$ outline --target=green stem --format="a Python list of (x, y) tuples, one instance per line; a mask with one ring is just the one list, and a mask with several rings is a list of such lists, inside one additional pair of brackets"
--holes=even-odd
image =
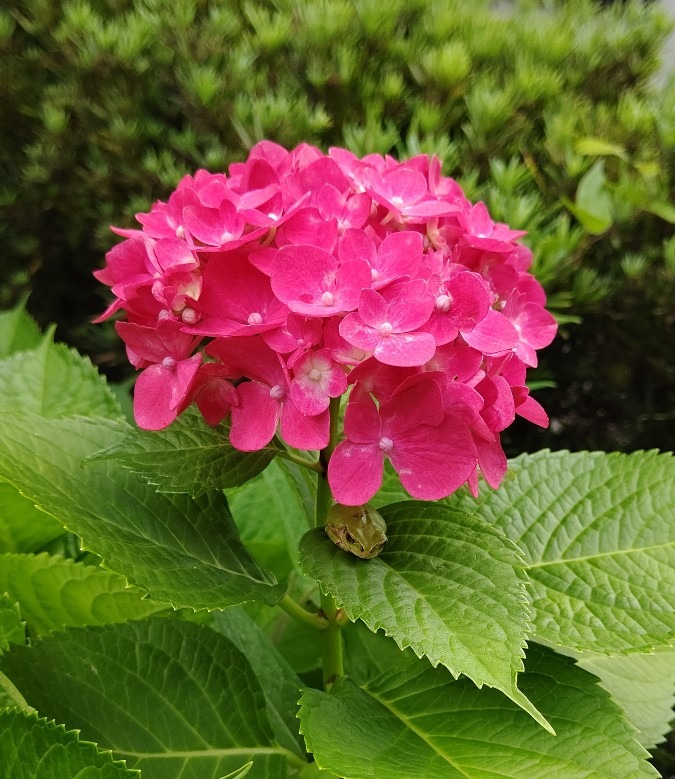
[(323, 468), (320, 462), (308, 460), (289, 451), (284, 449), (276, 450), (276, 456), (282, 458), (318, 473), (323, 473)]
[[(341, 614), (334, 597), (321, 593), (321, 609), (329, 623), (322, 635), (322, 653), (324, 689), (328, 690), (338, 678), (344, 675), (343, 648), (341, 633), (343, 622), (338, 618)], [(330, 436), (328, 446), (320, 453), (320, 462), (322, 466), (322, 472), (318, 476), (315, 518), (315, 523), (317, 527), (325, 525), (329, 510), (333, 502), (332, 494), (327, 479), (328, 462), (337, 444), (339, 423), (340, 398), (333, 398), (330, 404)]]
[(287, 594), (286, 594), (277, 605), (285, 611), (297, 621), (318, 630), (325, 630), (330, 624), (326, 618), (319, 613), (313, 613), (307, 610), (299, 604)]

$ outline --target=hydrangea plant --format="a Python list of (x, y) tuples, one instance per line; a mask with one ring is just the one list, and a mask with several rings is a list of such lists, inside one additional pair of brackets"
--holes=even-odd
[(134, 776), (155, 779), (263, 777), (417, 779), (508, 777), (515, 779), (634, 779), (656, 775), (646, 753), (666, 732), (672, 704), (675, 626), (675, 465), (670, 454), (538, 453), (506, 462), (499, 435), (519, 416), (545, 427), (546, 413), (529, 392), (525, 374), (557, 331), (519, 232), (492, 220), (483, 203), (471, 204), (435, 158), (394, 159), (262, 142), (225, 174), (198, 173), (183, 179), (171, 197), (138, 216), (140, 229), (125, 229), (98, 276), (116, 298), (100, 319), (113, 316), (137, 375), (131, 425), (115, 397), (88, 362), (36, 332), (19, 309), (0, 320), (0, 611), (0, 765), (10, 765), (9, 777)]

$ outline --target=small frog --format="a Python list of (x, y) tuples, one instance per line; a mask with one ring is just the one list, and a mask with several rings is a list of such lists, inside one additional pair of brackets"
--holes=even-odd
[(370, 559), (379, 555), (387, 541), (385, 521), (372, 505), (348, 506), (336, 503), (329, 511), (325, 528), (327, 534), (333, 543), (342, 549), (362, 559)]

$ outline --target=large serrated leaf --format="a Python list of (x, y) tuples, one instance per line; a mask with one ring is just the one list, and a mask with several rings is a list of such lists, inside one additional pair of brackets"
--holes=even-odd
[(121, 409), (114, 395), (88, 359), (62, 344), (55, 344), (46, 336), (37, 348), (21, 352), (0, 361), (0, 412), (18, 411), (22, 413), (32, 413), (49, 418), (63, 418), (77, 415), (100, 416), (116, 419), (121, 417)]
[(525, 553), (530, 578), (534, 631), (544, 640), (580, 651), (588, 650), (606, 654), (641, 652), (675, 642), (675, 457), (654, 452), (622, 454), (546, 452), (522, 456), (510, 462), (510, 472), (499, 491), (485, 490), (477, 500), (456, 494), (449, 503), (457, 508), (473, 512), (502, 529)]
[(528, 615), (524, 568), (518, 550), (500, 531), (476, 517), (435, 504), (410, 501), (384, 507), (380, 511), (387, 524), (388, 543), (380, 556), (368, 561), (361, 560), (336, 547), (321, 528), (312, 530), (302, 538), (300, 564), (305, 574), (317, 580), (324, 591), (334, 595), (352, 620), (361, 619), (373, 632), (382, 629), (403, 648), (410, 646), (418, 656), (426, 656), (433, 665), (444, 664), (454, 675), (465, 674), (479, 686), (485, 684), (499, 689), (525, 709), (544, 726), (548, 724), (517, 686), (516, 676), (522, 668), (523, 649), (528, 629)]
[(161, 604), (151, 600), (142, 600), (143, 591), (136, 588), (129, 588), (124, 577), (95, 567), (48, 555), (0, 554), (0, 592), (6, 592), (20, 605), (22, 618), (26, 621), (30, 636), (42, 635), (67, 626), (98, 625), (142, 618), (163, 608)]
[(277, 458), (257, 477), (240, 488), (227, 493), (230, 507), (245, 544), (263, 564), (269, 567), (281, 578), (286, 578), (297, 564), (297, 552), (299, 540), (308, 527), (313, 526), (313, 489), (316, 475), (295, 464)]
[(252, 478), (265, 469), (274, 458), (275, 450), (269, 447), (256, 452), (241, 452), (230, 445), (227, 427), (221, 425), (214, 427), (207, 424), (196, 409), (188, 409), (169, 427), (160, 431), (131, 430), (123, 441), (95, 455), (93, 459), (111, 459), (128, 469), (139, 474), (161, 492), (174, 493), (184, 492), (196, 497), (210, 490), (221, 490), (238, 486)]
[(579, 665), (599, 677), (601, 684), (622, 708), (627, 718), (638, 729), (638, 739), (645, 748), (650, 749), (662, 742), (675, 715), (672, 710), (675, 703), (675, 649), (667, 649), (651, 654), (610, 657), (583, 655), (578, 661)]
[(39, 510), (10, 484), (0, 482), (0, 552), (35, 552), (41, 550), (47, 544), (64, 533), (63, 526), (51, 516)]
[[(5, 589), (0, 582), (0, 653), (8, 649), (10, 643), (14, 643), (25, 644), (26, 638), (25, 622), (22, 620), (21, 611), (15, 599)], [(0, 576), (2, 572), (1, 563), (0, 564)]]
[(64, 726), (40, 718), (36, 715), (15, 710), (0, 712), (0, 763), (3, 779), (71, 779), (141, 779), (138, 771), (127, 769), (122, 762), (114, 761), (110, 752), (99, 751), (95, 744), (80, 740), (77, 731), (67, 732)]
[(0, 359), (4, 359), (12, 354), (35, 348), (41, 343), (42, 336), (35, 322), (25, 311), (25, 299), (12, 310), (0, 312)]
[(139, 476), (112, 462), (97, 462), (81, 468), (82, 461), (102, 446), (111, 446), (119, 442), (129, 429), (124, 423), (100, 419), (76, 419), (54, 420), (0, 414), (0, 477), (10, 482), (44, 510), (56, 517), (70, 530), (81, 536), (86, 547), (103, 558), (107, 566), (149, 592), (155, 599), (178, 606), (215, 609), (248, 600), (276, 603), (285, 589), (252, 559), (242, 544), (223, 495), (215, 492), (194, 500), (186, 495), (158, 494)]
[(529, 649), (521, 687), (556, 728), (557, 737), (546, 732), (496, 690), (477, 690), (467, 679), (454, 680), (443, 668), (432, 669), (423, 661), (403, 657), (400, 664), (361, 687), (344, 677), (328, 693), (306, 689), (301, 699), (301, 729), (318, 765), (348, 779), (544, 779), (636, 779), (659, 776), (646, 760), (648, 753), (635, 741), (633, 729), (624, 721), (620, 711), (594, 677), (575, 666), (572, 660), (533, 644)]
[(304, 750), (298, 733), (297, 712), (297, 701), (300, 693), (301, 683), (299, 678), (262, 631), (241, 607), (235, 606), (213, 615), (213, 627), (228, 638), (246, 657), (253, 669), (260, 683), (267, 702), (269, 720), (278, 742), (290, 750), (304, 757)]
[(81, 729), (82, 736), (111, 748), (117, 757), (126, 759), (128, 765), (142, 770), (143, 779), (176, 779), (187, 776), (215, 779), (238, 769), (247, 761), (254, 762), (248, 779), (282, 779), (287, 776), (288, 761), (301, 768), (306, 762), (275, 742), (266, 712), (265, 698), (249, 662), (229, 641), (204, 625), (172, 619), (152, 619), (120, 625), (68, 630), (35, 642), (32, 647), (14, 649), (0, 661), (2, 667), (31, 705), (44, 714)]

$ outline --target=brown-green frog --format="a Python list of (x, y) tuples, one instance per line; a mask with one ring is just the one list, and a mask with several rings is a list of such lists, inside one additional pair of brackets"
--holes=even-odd
[(362, 559), (370, 559), (379, 555), (387, 541), (385, 521), (372, 505), (348, 506), (336, 503), (329, 511), (325, 528), (327, 534), (333, 543), (342, 549)]

